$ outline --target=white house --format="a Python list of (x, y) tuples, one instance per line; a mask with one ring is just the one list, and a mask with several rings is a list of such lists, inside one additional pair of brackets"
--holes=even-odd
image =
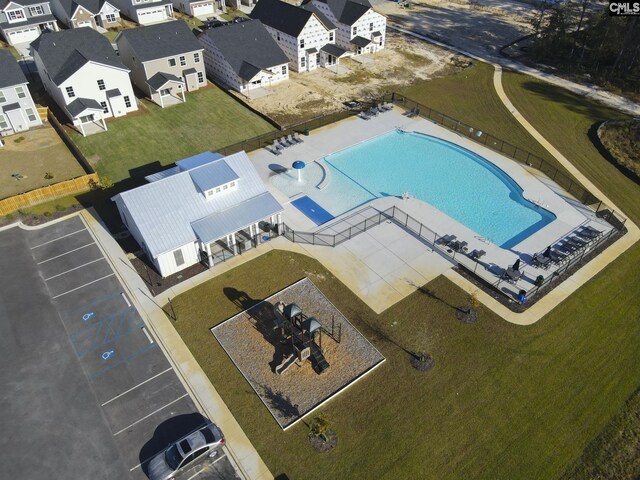
[(224, 157), (221, 155), (207, 152), (176, 162), (177, 166), (146, 178), (150, 183), (119, 194), (112, 198), (119, 210), (122, 221), (161, 275), (166, 277), (199, 262), (212, 266), (220, 262), (223, 257), (238, 254), (263, 240), (265, 222), (274, 225), (280, 225), (283, 208), (267, 189), (245, 151)]
[(118, 7), (122, 13), (130, 19), (142, 25), (147, 25), (174, 19), (172, 0), (112, 0), (116, 7)]
[(138, 109), (129, 75), (129, 70), (122, 63), (107, 38), (91, 28), (83, 27), (66, 31), (45, 33), (32, 44), (33, 55), (35, 64), (45, 89), (83, 134), (99, 129), (106, 130), (105, 118), (123, 116)]
[(0, 49), (0, 136), (11, 135), (42, 124), (33, 100), (28, 88), (28, 83), (20, 67), (8, 49)]
[(233, 23), (205, 30), (197, 37), (204, 49), (205, 63), (207, 74), (217, 82), (241, 93), (248, 94), (251, 89), (271, 86), (288, 79), (288, 58), (272, 38), (259, 20), (251, 20), (243, 22)]
[(309, 0), (305, 6), (312, 5), (320, 11), (332, 22), (336, 25), (336, 44), (340, 47), (351, 52), (356, 55), (375, 52), (384, 48), (386, 35), (386, 17), (374, 11), (368, 0)]
[(163, 107), (186, 101), (185, 91), (195, 91), (207, 85), (203, 49), (186, 23), (180, 20), (176, 20), (153, 25), (124, 30), (118, 34), (115, 41), (117, 45), (121, 61), (130, 69), (133, 83), (156, 103)]
[(336, 45), (336, 26), (318, 9), (312, 5), (300, 7), (278, 0), (260, 0), (250, 14), (252, 18), (259, 20), (264, 24), (268, 31), (289, 58), (291, 69), (300, 72), (313, 70), (319, 66), (335, 65), (340, 57), (344, 56), (346, 50)]
[(13, 45), (20, 43), (27, 43), (33, 41), (44, 31), (58, 31), (57, 22), (51, 11), (51, 7), (49, 1), (37, 0), (0, 0), (0, 31), (8, 44)]
[(197, 18), (204, 19), (212, 17), (216, 14), (224, 13), (226, 10), (224, 0), (173, 0), (173, 4), (174, 8), (186, 14)]
[(51, 0), (51, 6), (53, 13), (58, 19), (69, 28), (86, 27), (96, 28), (101, 27), (106, 29), (118, 27), (121, 23), (120, 10), (106, 0)]

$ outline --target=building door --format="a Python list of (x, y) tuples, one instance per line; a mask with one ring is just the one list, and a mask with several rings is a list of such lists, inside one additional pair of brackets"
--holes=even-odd
[(6, 115), (15, 133), (19, 132), (24, 131), (28, 129), (28, 124), (23, 115), (21, 109), (17, 109), (6, 112)]
[(167, 88), (168, 89), (161, 89), (160, 91), (160, 95), (164, 97), (165, 96), (170, 96), (171, 94), (171, 89)]

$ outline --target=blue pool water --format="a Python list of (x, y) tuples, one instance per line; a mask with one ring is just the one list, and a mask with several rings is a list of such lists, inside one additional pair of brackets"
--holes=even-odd
[(307, 196), (303, 196), (290, 203), (303, 213), (317, 225), (320, 225), (334, 218), (332, 215)]
[(324, 158), (331, 169), (331, 184), (342, 191), (350, 183), (345, 193), (357, 203), (365, 196), (374, 197), (393, 195), (398, 196), (405, 192), (428, 203), (472, 230), (504, 248), (512, 247), (554, 220), (556, 216), (523, 198), (521, 188), (507, 175), (493, 164), (476, 154), (449, 142), (422, 134), (394, 131)]

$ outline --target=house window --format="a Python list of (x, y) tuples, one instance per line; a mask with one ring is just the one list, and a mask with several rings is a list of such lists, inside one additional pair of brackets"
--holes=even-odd
[(6, 98), (3, 92), (1, 90), (0, 92), (0, 104), (6, 102)]
[(306, 66), (306, 59), (305, 57), (301, 57), (300, 62), (301, 67), (305, 68), (304, 67)]
[(369, 25), (369, 30), (372, 31), (373, 31), (374, 25), (375, 24), (371, 23)]
[(185, 56), (181, 56), (179, 57), (180, 65), (181, 66), (186, 66), (186, 58)]
[(106, 13), (105, 19), (106, 17), (106, 22), (110, 23), (114, 23), (116, 22), (116, 18), (115, 14), (111, 13), (107, 14)]
[(28, 108), (24, 110), (30, 122), (35, 122), (37, 117), (36, 116), (34, 111), (32, 108)]
[(199, 52), (195, 52), (197, 53), (194, 53), (194, 62), (196, 63), (200, 63), (200, 56)]
[(357, 35), (357, 26), (354, 26), (353, 29), (353, 36)]
[(169, 60), (168, 58), (168, 63), (170, 67), (172, 67), (176, 66), (176, 60), (174, 58), (170, 58)]
[(101, 80), (97, 80), (97, 83), (100, 91), (107, 89), (106, 88), (104, 80), (100, 79)]
[(124, 96), (124, 100), (126, 108), (131, 108), (131, 104), (130, 97), (128, 96)]
[(232, 189), (235, 185), (235, 181), (234, 181), (230, 183), (229, 185)]
[(66, 87), (66, 92), (69, 98), (71, 98), (75, 97), (75, 94), (72, 86), (68, 86), (70, 87)]
[(18, 97), (19, 98), (25, 98), (26, 96), (26, 95), (22, 86), (18, 86), (15, 90)]
[(229, 189), (228, 188), (228, 184), (224, 184), (226, 185), (223, 185), (223, 188), (222, 186), (223, 190)]
[(287, 67), (288, 66), (284, 65), (282, 67), (282, 75), (286, 75), (287, 73)]
[(334, 40), (334, 32), (329, 32), (329, 42), (335, 41)]
[(303, 37), (299, 42), (299, 46), (300, 48), (304, 48), (305, 46), (305, 41)]
[(197, 74), (199, 84), (200, 83), (204, 83), (205, 81), (203, 72), (198, 72)]
[(30, 11), (31, 16), (35, 16), (44, 15), (44, 10), (42, 6), (40, 5), (36, 5), (38, 6), (33, 6), (29, 8), (29, 13)]
[(176, 266), (180, 266), (184, 264), (184, 258), (182, 250), (181, 249), (173, 252), (176, 265)]
[(8, 19), (11, 21), (25, 19), (23, 10), (12, 10), (14, 11), (10, 11), (6, 12)]
[(281, 40), (280, 35), (279, 31), (278, 33), (277, 31), (276, 34), (277, 41), (280, 41)]
[(100, 104), (103, 109), (103, 113), (107, 114), (108, 112), (109, 114), (109, 108), (108, 110), (107, 104), (104, 100), (103, 102), (100, 102)]
[(218, 187), (215, 189), (215, 193), (220, 193), (221, 189), (222, 188)]
[(0, 129), (6, 129), (8, 128), (8, 124), (3, 114), (0, 114)]

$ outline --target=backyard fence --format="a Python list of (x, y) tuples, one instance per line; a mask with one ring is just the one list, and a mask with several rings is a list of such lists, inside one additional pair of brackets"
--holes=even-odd
[(94, 173), (90, 174), (60, 182), (1, 200), (0, 201), (0, 215), (7, 215), (17, 210), (66, 196), (82, 192), (99, 186), (99, 177)]
[(51, 110), (47, 110), (47, 117), (50, 123), (56, 131), (72, 154), (84, 169), (87, 174), (94, 174), (95, 171), (84, 155), (76, 145)]

